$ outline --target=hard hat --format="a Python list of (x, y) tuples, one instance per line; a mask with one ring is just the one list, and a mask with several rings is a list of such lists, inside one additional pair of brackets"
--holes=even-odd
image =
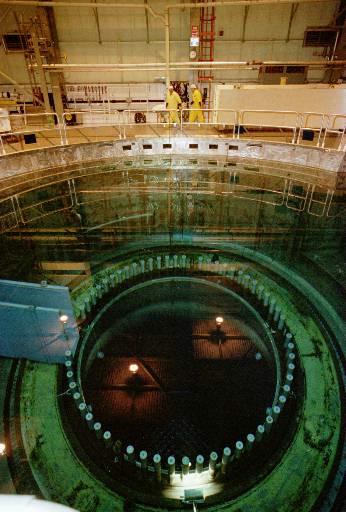
[(193, 83), (189, 86), (192, 88), (197, 88), (195, 84)]
[(174, 89), (173, 85), (169, 85), (168, 89), (169, 87), (169, 90), (173, 90)]

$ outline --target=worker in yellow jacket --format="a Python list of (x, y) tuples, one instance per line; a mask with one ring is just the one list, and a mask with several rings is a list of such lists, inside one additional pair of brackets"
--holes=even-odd
[(191, 109), (189, 115), (189, 122), (191, 123), (196, 121), (196, 119), (199, 123), (204, 122), (204, 117), (202, 111), (202, 97), (201, 93), (195, 84), (190, 84), (192, 94)]
[(172, 85), (169, 85), (166, 100), (166, 107), (169, 111), (169, 119), (171, 123), (180, 123), (179, 118), (178, 111), (181, 107), (181, 99), (179, 95), (174, 89)]

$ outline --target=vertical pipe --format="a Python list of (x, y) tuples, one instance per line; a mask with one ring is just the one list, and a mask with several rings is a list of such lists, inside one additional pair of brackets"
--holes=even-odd
[(68, 370), (66, 374), (67, 380), (69, 384), (74, 381), (74, 372), (72, 370)]
[(277, 420), (280, 414), (281, 410), (282, 409), (278, 406), (276, 404), (273, 408), (272, 416), (274, 421), (278, 421)]
[(218, 456), (219, 455), (215, 452), (211, 452), (210, 454), (209, 463), (209, 472), (211, 477), (213, 477), (215, 476), (216, 464)]
[(71, 360), (67, 360), (66, 362), (65, 360), (65, 366), (67, 370), (70, 370), (72, 367), (72, 362)]
[(284, 395), (280, 395), (278, 399), (278, 402), (281, 407), (283, 407), (287, 400), (285, 396)]
[(166, 8), (164, 13), (165, 25), (165, 50), (166, 72), (166, 83), (167, 89), (170, 84), (170, 43), (169, 22), (169, 13), (168, 8)]
[(93, 415), (91, 412), (88, 412), (85, 416), (85, 420), (89, 429), (92, 430), (94, 422)]
[(159, 454), (155, 454), (153, 458), (154, 465), (155, 469), (156, 478), (158, 482), (161, 482), (161, 457)]
[(81, 402), (82, 404), (82, 400), (81, 395), (79, 392), (75, 392), (73, 395), (73, 398), (77, 407), (78, 407)]
[(260, 301), (262, 300), (262, 298), (264, 290), (264, 286), (263, 285), (259, 285), (261, 286), (258, 286), (257, 292), (257, 296)]
[(223, 451), (221, 466), (221, 473), (225, 475), (227, 471), (227, 467), (229, 463), (231, 454), (231, 450), (229, 447), (225, 447)]
[(257, 442), (260, 442), (262, 438), (265, 431), (265, 429), (263, 425), (258, 425), (256, 431), (255, 437)]
[(202, 473), (203, 470), (204, 458), (202, 455), (197, 455), (196, 460), (196, 471), (198, 474)]
[(247, 435), (246, 442), (246, 451), (251, 451), (255, 442), (255, 436), (251, 433)]
[(175, 457), (173, 456), (169, 456), (167, 460), (168, 469), (168, 473), (170, 482), (170, 484), (175, 475)]
[(282, 389), (282, 394), (287, 398), (291, 390), (291, 388), (289, 384), (285, 384)]
[(93, 426), (93, 429), (96, 435), (97, 439), (101, 439), (102, 435), (102, 426), (100, 422), (95, 422)]
[(103, 435), (103, 440), (106, 448), (110, 448), (112, 445), (112, 439), (111, 432), (109, 431), (105, 431)]
[(257, 285), (258, 281), (255, 279), (254, 278), (251, 282), (251, 284), (250, 289), (252, 294), (255, 294), (256, 293)]
[(189, 472), (190, 465), (190, 461), (188, 457), (186, 456), (185, 455), (182, 459), (182, 475), (184, 476), (188, 474)]
[(285, 336), (285, 338), (284, 347), (287, 348), (289, 342), (290, 343), (291, 341), (293, 336), (292, 335), (290, 332), (287, 332)]
[(141, 452), (140, 450), (139, 457), (141, 466), (141, 470), (145, 471), (147, 469), (147, 465), (148, 457), (147, 451), (143, 450)]
[(242, 441), (237, 441), (235, 445), (235, 458), (239, 458), (243, 452), (244, 446)]
[(64, 354), (65, 360), (67, 360), (71, 359), (72, 355), (72, 351), (70, 350), (66, 350)]
[(263, 301), (263, 305), (266, 307), (268, 307), (270, 295), (269, 292), (264, 292)]
[(280, 316), (278, 324), (278, 328), (281, 332), (283, 329), (285, 324), (286, 318), (286, 316), (282, 313), (280, 313)]
[(272, 416), (268, 415), (266, 418), (265, 423), (265, 429), (267, 433), (269, 433), (271, 429), (273, 424), (273, 420)]
[(296, 366), (292, 363), (289, 363), (287, 366), (287, 375), (293, 375), (295, 367)]
[(128, 445), (126, 449), (127, 460), (132, 463), (135, 459), (135, 451), (134, 446), (130, 445)]
[(274, 310), (274, 316), (273, 318), (274, 322), (279, 323), (279, 321), (281, 310), (280, 306), (277, 304)]

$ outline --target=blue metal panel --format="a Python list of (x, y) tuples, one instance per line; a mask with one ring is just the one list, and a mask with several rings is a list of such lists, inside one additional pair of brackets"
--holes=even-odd
[[(26, 358), (33, 360), (54, 363), (64, 361), (64, 354), (66, 350), (75, 351), (79, 336), (77, 325), (74, 315), (68, 288), (64, 287), (0, 280), (0, 356)], [(68, 319), (65, 324), (59, 319), (62, 314), (67, 315)]]

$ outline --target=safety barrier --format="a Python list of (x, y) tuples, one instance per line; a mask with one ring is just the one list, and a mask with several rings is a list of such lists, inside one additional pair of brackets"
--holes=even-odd
[[(305, 145), (342, 151), (346, 151), (346, 114), (326, 114), (315, 112), (305, 112), (266, 110), (203, 109), (204, 122), (189, 122), (189, 116), (192, 110), (185, 108), (178, 112), (178, 122), (170, 122), (171, 110), (162, 108), (151, 110), (117, 110), (106, 112), (102, 110), (85, 110), (64, 112), (60, 118), (56, 113), (14, 114), (0, 117), (0, 125), (9, 128), (0, 133), (0, 144), (2, 155), (23, 150), (23, 139), (31, 137), (31, 141), (24, 140), (28, 144), (34, 144), (30, 147), (43, 147), (104, 140), (124, 139), (133, 135), (133, 128), (139, 134), (154, 136), (196, 136), (196, 134), (220, 137), (226, 132), (228, 137), (236, 140), (253, 138), (259, 140), (289, 143), (295, 145)], [(41, 140), (36, 146), (35, 135)], [(111, 128), (110, 132), (105, 133), (102, 129)], [(92, 129), (89, 134), (88, 129)]]

